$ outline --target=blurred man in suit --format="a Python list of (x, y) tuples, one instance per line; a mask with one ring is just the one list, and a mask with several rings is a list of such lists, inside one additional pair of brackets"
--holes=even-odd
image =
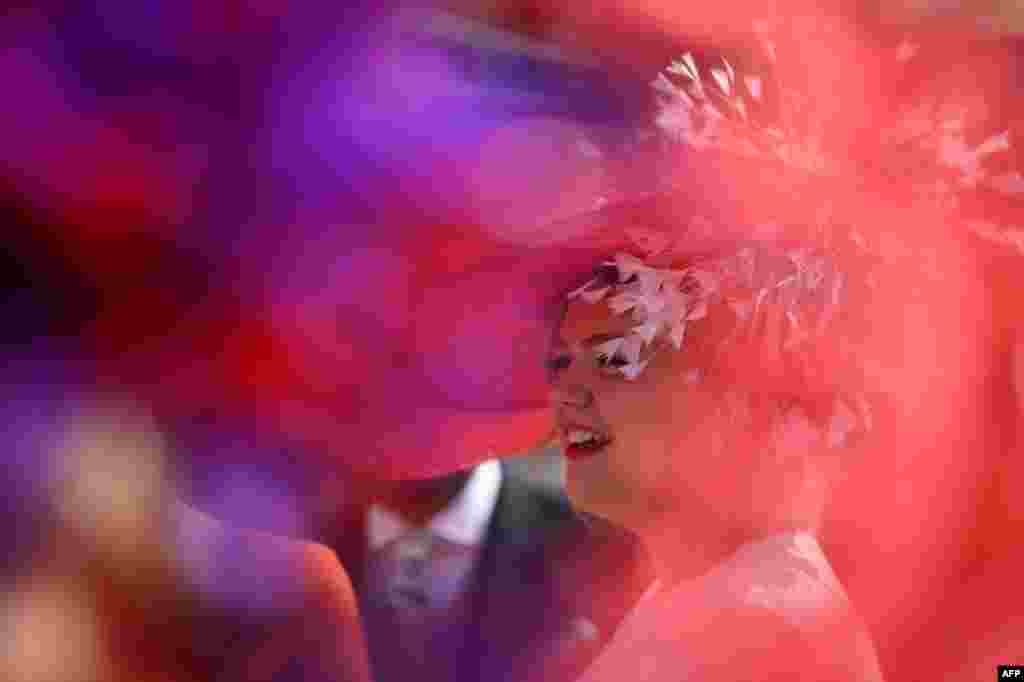
[(326, 543), (334, 547), (353, 580), (361, 608), (373, 673), (378, 682), (396, 682), (424, 674), (436, 681), (569, 680), (580, 674), (652, 577), (638, 541), (630, 534), (596, 520), (586, 520), (576, 515), (552, 485), (529, 479), (494, 459), (474, 467), (432, 479), (378, 482)]

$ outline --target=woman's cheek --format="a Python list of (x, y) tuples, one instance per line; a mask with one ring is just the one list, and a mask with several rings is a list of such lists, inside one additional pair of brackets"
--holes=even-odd
[(617, 442), (628, 449), (630, 458), (654, 459), (650, 464), (651, 468), (661, 469), (666, 450), (680, 437), (680, 425), (678, 417), (679, 397), (660, 390), (658, 382), (649, 377), (646, 382), (631, 382), (618, 391), (606, 417), (611, 423)]
[(650, 386), (644, 382), (642, 376), (633, 381), (622, 378), (603, 377), (597, 391), (598, 407), (601, 415), (612, 427), (616, 438), (624, 430), (646, 422), (651, 402), (649, 393), (644, 392)]

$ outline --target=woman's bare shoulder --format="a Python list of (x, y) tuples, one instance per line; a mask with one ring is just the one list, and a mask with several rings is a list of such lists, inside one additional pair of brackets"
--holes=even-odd
[(824, 620), (853, 616), (852, 607), (844, 590), (816, 539), (807, 532), (780, 534), (746, 546), (722, 566), (716, 576), (711, 576), (711, 581), (717, 584), (725, 599), (736, 599), (737, 605), (759, 607), (778, 613), (795, 627), (803, 629), (814, 629)]
[(665, 623), (680, 649), (687, 651), (694, 667), (694, 680), (735, 679), (790, 680), (882, 680), (872, 640), (812, 535), (804, 534), (785, 534), (742, 548), (736, 555), (693, 584), (681, 586), (666, 598)]
[(813, 537), (778, 536), (746, 547), (702, 577), (668, 589), (659, 588), (643, 599), (584, 678), (588, 682), (630, 679), (646, 682), (685, 680), (705, 682), (744, 679), (785, 682), (878, 682), (882, 680), (873, 644)]

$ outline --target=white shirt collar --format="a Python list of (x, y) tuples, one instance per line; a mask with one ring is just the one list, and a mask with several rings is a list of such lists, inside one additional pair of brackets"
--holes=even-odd
[[(474, 547), (482, 542), (497, 503), (502, 478), (501, 467), (497, 460), (489, 460), (477, 466), (461, 490), (446, 507), (431, 518), (425, 527), (433, 534), (449, 541)], [(417, 528), (395, 512), (379, 505), (372, 505), (367, 512), (366, 525), (367, 539), (371, 549), (377, 549), (399, 538)]]

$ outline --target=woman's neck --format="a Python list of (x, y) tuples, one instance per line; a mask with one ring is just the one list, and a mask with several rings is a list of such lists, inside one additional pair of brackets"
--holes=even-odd
[[(727, 559), (743, 546), (779, 533), (801, 530), (793, 525), (781, 525), (754, 529), (747, 527), (719, 528), (713, 532), (695, 532), (695, 527), (678, 523), (655, 523), (638, 531), (648, 550), (658, 577), (665, 585), (672, 585), (694, 579), (704, 574)], [(700, 528), (711, 529), (714, 525), (708, 524)]]

